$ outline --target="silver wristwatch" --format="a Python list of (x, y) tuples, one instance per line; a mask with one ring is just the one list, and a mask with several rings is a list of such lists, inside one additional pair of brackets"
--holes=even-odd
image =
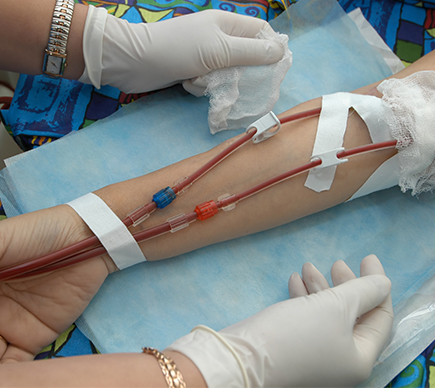
[(74, 8), (74, 0), (57, 0), (54, 10), (49, 39), (47, 47), (45, 51), (43, 66), (43, 73), (51, 77), (62, 77), (65, 69), (67, 56), (66, 49)]

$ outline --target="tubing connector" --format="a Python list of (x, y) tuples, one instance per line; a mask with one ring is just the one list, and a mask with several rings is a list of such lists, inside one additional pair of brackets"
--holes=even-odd
[[(186, 184), (183, 183), (189, 179), (188, 177), (182, 177), (175, 181), (174, 184), (173, 189), (179, 189), (176, 195), (179, 196), (183, 195), (192, 185), (192, 183), (190, 182)], [(180, 191), (179, 186), (183, 187)]]
[(171, 233), (174, 233), (185, 228), (189, 226), (189, 221), (184, 213), (176, 215), (170, 218), (166, 221), (169, 225), (171, 229)]
[(259, 143), (275, 135), (281, 129), (281, 125), (280, 121), (274, 113), (271, 111), (253, 123), (247, 128), (246, 132), (248, 132), (254, 128), (258, 131), (256, 133), (253, 137), (252, 140), (254, 144)]
[(234, 200), (235, 196), (228, 193), (226, 193), (217, 198), (219, 203), (220, 201), (220, 209), (224, 211), (229, 211), (233, 210), (236, 206), (237, 200)]
[(319, 159), (323, 162), (320, 165), (315, 167), (314, 170), (320, 169), (324, 168), (338, 165), (344, 163), (348, 161), (348, 159), (341, 159), (337, 157), (337, 153), (344, 151), (344, 150), (345, 149), (342, 147), (334, 149), (321, 153), (312, 156), (311, 160), (313, 161), (314, 160)]
[(128, 214), (127, 217), (130, 218), (133, 227), (135, 227), (150, 217), (151, 212), (147, 212), (145, 209), (145, 206), (140, 206)]
[(162, 209), (169, 205), (176, 197), (176, 195), (171, 187), (166, 187), (168, 188), (163, 189), (158, 192), (154, 194), (152, 199), (156, 204), (157, 208)]
[(212, 200), (207, 202), (200, 204), (196, 206), (195, 211), (198, 215), (198, 219), (202, 221), (212, 217), (219, 212), (219, 209), (215, 202), (215, 201)]

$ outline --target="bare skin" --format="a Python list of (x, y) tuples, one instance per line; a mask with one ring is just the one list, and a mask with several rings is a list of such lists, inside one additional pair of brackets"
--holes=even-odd
[[(394, 154), (395, 150), (385, 150), (354, 158), (339, 167), (331, 191), (318, 194), (304, 187), (305, 174), (278, 185), (237, 205), (236, 209), (228, 213), (222, 213), (203, 223), (197, 222), (185, 230), (140, 244), (148, 260), (158, 260), (172, 257), (204, 246), (275, 227), (341, 203), (350, 197), (382, 163)], [(0, 333), (9, 344), (0, 341), (0, 364), (31, 361), (43, 347), (56, 339), (84, 310), (108, 275), (117, 269), (107, 254), (74, 266), (34, 279), (0, 283)], [(168, 208), (154, 214), (150, 220), (135, 229), (142, 229), (161, 222), (173, 215), (193, 210), (196, 205), (225, 193), (236, 193), (275, 175), (308, 162), (310, 158), (318, 120), (313, 118), (285, 125), (277, 136), (259, 145), (249, 144), (194, 185), (187, 194)], [(92, 235), (89, 229), (70, 207), (63, 205), (6, 220), (0, 223), (0, 267), (28, 260), (84, 239)], [(10, 13), (0, 13), (0, 35), (6, 38), (0, 42), (0, 68), (30, 74), (40, 74), (43, 54), (46, 44), (54, 0), (24, 1)], [(196, 170), (225, 145), (221, 145), (216, 148), (145, 176), (106, 187), (96, 192), (113, 210), (121, 218), (140, 205), (149, 201), (153, 193)], [(77, 79), (84, 70), (81, 42), (87, 7), (77, 5), (67, 50), (70, 58), (65, 74), (67, 78)], [(368, 131), (357, 114), (350, 116), (344, 144), (346, 149), (370, 143)], [(420, 70), (435, 70), (435, 53), (430, 53), (395, 76), (400, 79)], [(23, 37), (13, 32), (19, 23), (27, 25), (28, 31), (37, 31), (26, 40), (27, 48), (16, 50)], [(175, 354), (178, 362), (193, 368), (192, 377), (199, 387), (205, 384), (199, 372), (190, 362)], [(297, 106), (284, 114), (293, 113), (321, 106), (318, 99)], [(136, 355), (135, 359), (126, 359), (137, 373), (142, 362), (151, 356)], [(378, 95), (375, 84), (359, 89), (356, 93)], [(22, 20), (23, 11), (19, 7), (31, 7), (32, 19)], [(2, 378), (0, 384), (11, 385)], [(250, 207), (257, 209), (255, 213), (248, 211)], [(13, 0), (5, 0), (11, 4), (18, 4)], [(122, 368), (112, 370), (122, 374)]]
[[(242, 202), (232, 212), (220, 214), (202, 223), (197, 222), (187, 229), (140, 244), (148, 260), (163, 259), (210, 244), (273, 227), (338, 204), (349, 198), (381, 163), (395, 152), (388, 150), (373, 153), (367, 156), (354, 158), (338, 168), (337, 175), (331, 190), (320, 194), (315, 193), (303, 186), (304, 174)], [(52, 342), (80, 315), (108, 275), (117, 269), (110, 258), (106, 255), (37, 279), (2, 283), (0, 287), (0, 333), (10, 343), (6, 351), (0, 348), (1, 362), (31, 360), (42, 347)], [(307, 162), (309, 158), (314, 137), (317, 119), (309, 119), (302, 122), (286, 124), (279, 135), (259, 145), (246, 145), (244, 149), (216, 168), (213, 172), (196, 183), (185, 196), (166, 209), (153, 215), (152, 221), (139, 226), (146, 227), (164, 220), (170, 215), (192, 210), (195, 205), (209, 199), (216, 198), (224, 192), (234, 193), (275, 174)], [(73, 210), (65, 205), (52, 208), (6, 220), (0, 223), (0, 266), (11, 265), (60, 248), (91, 236), (91, 232)], [(196, 170), (199, 166), (217, 152), (220, 147), (142, 177), (113, 185), (98, 191), (98, 195), (121, 217), (142, 204), (147, 202), (153, 193), (179, 177)], [(368, 133), (358, 115), (351, 115), (345, 141), (346, 148), (369, 143)], [(426, 56), (397, 75), (403, 77), (420, 70), (433, 69), (435, 65), (434, 53)], [(310, 101), (289, 111), (294, 112), (318, 106), (319, 101)], [(261, 213), (252, 218), (250, 212), (242, 211), (249, 206), (255, 207)], [(227, 179), (234, 170), (233, 166), (237, 166), (241, 179)], [(357, 91), (363, 93), (373, 90), (374, 84)], [(263, 158), (260, 166), (255, 164), (260, 154)], [(46, 306), (51, 308), (43, 309), (34, 306)]]
[[(4, 0), (1, 5), (0, 20), (0, 34), (2, 38), (0, 42), (0, 69), (20, 73), (34, 75), (42, 74), (42, 65), (49, 34), (52, 16), (56, 0), (41, 0), (37, 2), (28, 0), (17, 2), (13, 0)], [(78, 79), (83, 72), (85, 67), (82, 47), (83, 31), (87, 13), (87, 6), (78, 3), (75, 7), (67, 48), (67, 66), (64, 73), (64, 78)], [(23, 39), (23, 26), (26, 26), (25, 31), (31, 31), (31, 33), (24, 32), (27, 39)]]

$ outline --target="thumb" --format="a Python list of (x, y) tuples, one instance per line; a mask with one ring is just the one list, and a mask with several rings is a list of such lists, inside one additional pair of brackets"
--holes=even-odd
[(371, 356), (374, 362), (385, 347), (390, 335), (394, 317), (393, 312), (393, 308), (390, 294), (389, 293), (383, 302), (371, 310), (360, 317), (354, 328), (354, 338), (355, 344), (359, 350), (366, 358)]
[(353, 306), (355, 317), (359, 317), (383, 303), (386, 298), (390, 295), (391, 289), (391, 282), (385, 275), (377, 274), (360, 277), (362, 278), (353, 279), (337, 287), (347, 300)]
[(200, 76), (193, 79), (189, 79), (182, 82), (182, 85), (185, 90), (189, 93), (197, 97), (205, 96), (204, 95), (207, 87), (207, 83), (204, 78), (204, 77)]
[(351, 280), (336, 288), (346, 300), (350, 309), (355, 315), (349, 314), (353, 319), (359, 317), (354, 327), (353, 334), (355, 345), (363, 360), (370, 362), (374, 362), (381, 352), (385, 345), (389, 337), (393, 320), (393, 312), (390, 293), (391, 291), (391, 281), (384, 275), (377, 274), (375, 275), (368, 275), (358, 279)]
[(237, 66), (267, 65), (280, 61), (284, 55), (284, 48), (279, 42), (266, 39), (259, 39), (236, 37), (228, 37), (229, 59), (229, 67)]

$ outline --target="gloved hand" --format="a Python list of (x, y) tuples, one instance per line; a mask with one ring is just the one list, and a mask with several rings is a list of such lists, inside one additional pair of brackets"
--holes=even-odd
[(225, 67), (241, 65), (261, 65), (275, 63), (283, 57), (284, 52), (282, 46), (269, 40), (253, 39), (261, 29), (272, 30), (268, 23), (259, 19), (216, 10), (209, 10), (155, 23), (147, 23), (134, 24), (107, 14), (106, 9), (89, 6), (84, 32), (83, 49), (86, 69), (79, 81), (92, 84), (97, 88), (107, 84), (118, 88), (127, 93), (139, 93), (170, 86), (181, 81), (204, 75), (213, 70)]
[(361, 266), (361, 278), (356, 279), (351, 270), (342, 261), (335, 263), (331, 271), (335, 287), (330, 289), (326, 280), (312, 264), (304, 265), (303, 280), (296, 274), (289, 279), (289, 291), (294, 298), (274, 305), (249, 318), (216, 333), (204, 326), (198, 327), (188, 335), (174, 342), (168, 349), (182, 353), (191, 359), (200, 370), (209, 387), (300, 387), (351, 386), (364, 380), (370, 375), (375, 361), (385, 345), (391, 329), (393, 317), (390, 293), (391, 284), (377, 258), (372, 255), (364, 259)]

